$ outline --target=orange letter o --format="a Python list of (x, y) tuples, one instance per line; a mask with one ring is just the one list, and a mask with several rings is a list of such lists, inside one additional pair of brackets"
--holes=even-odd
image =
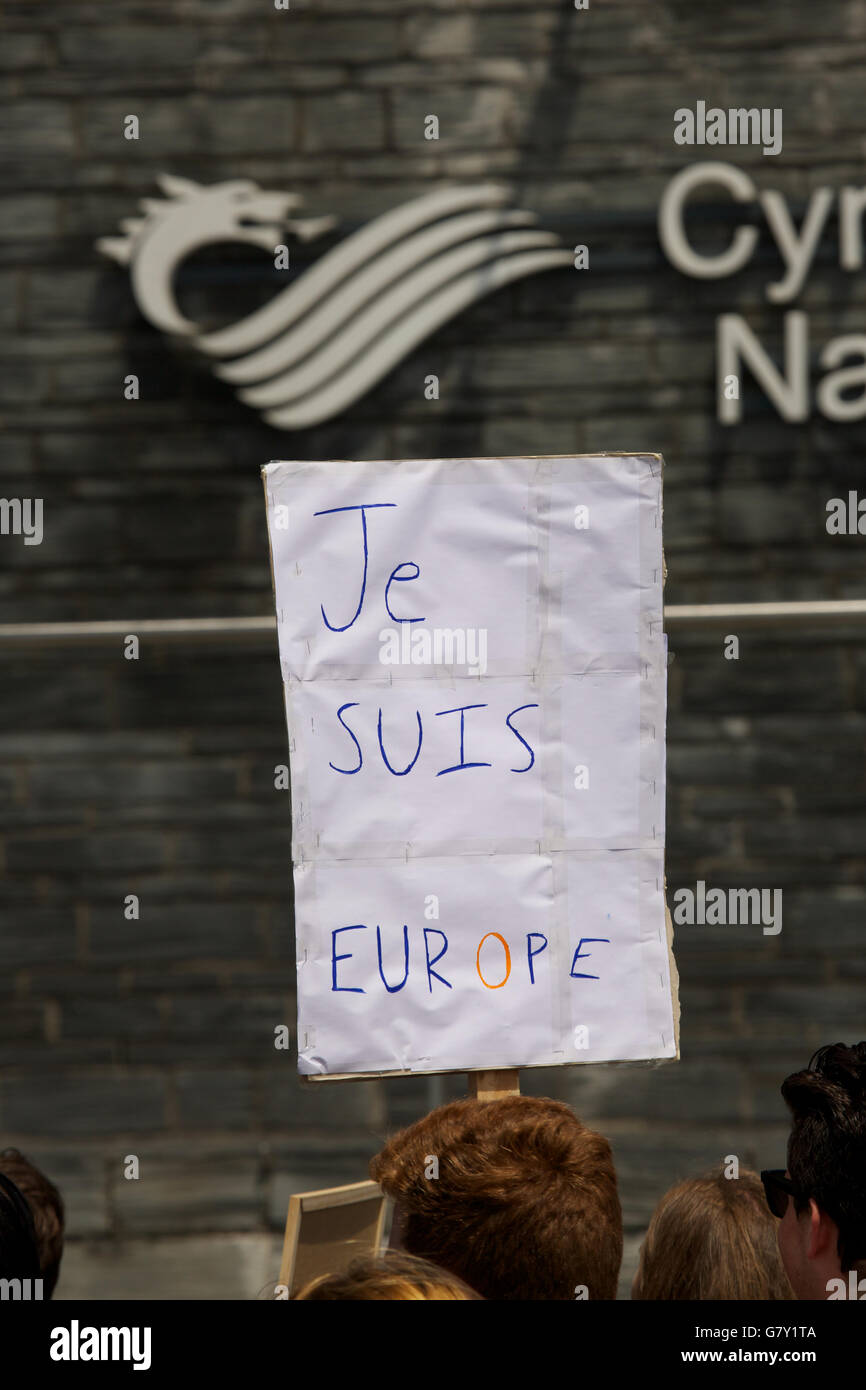
[[(478, 975), (485, 987), (492, 989), (501, 988), (508, 980), (511, 970), (511, 958), (508, 944), (504, 937), (496, 932), (488, 932), (479, 943), (476, 958), (476, 967)], [(496, 984), (491, 985), (484, 978), (480, 969), (480, 952), (485, 941), (492, 936), (496, 937), (502, 944), (505, 950), (506, 970), (503, 980)]]

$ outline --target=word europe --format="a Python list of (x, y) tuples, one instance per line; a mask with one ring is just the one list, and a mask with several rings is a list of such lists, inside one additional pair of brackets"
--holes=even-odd
[[(499, 989), (506, 985), (512, 973), (512, 956), (508, 940), (498, 932), (488, 932), (478, 941), (475, 953), (475, 970), (481, 985), (488, 989)], [(454, 984), (432, 967), (441, 964), (449, 949), (449, 941), (445, 932), (437, 928), (424, 927), (422, 932), (421, 951), (412, 954), (416, 971), (432, 995), (434, 978), (442, 986), (450, 990)], [(354, 952), (339, 950), (349, 942), (338, 942), (338, 937), (346, 933), (368, 932), (369, 924), (353, 924), (332, 930), (332, 992), (363, 993), (368, 992), (358, 984), (346, 983), (352, 978), (350, 966), (342, 965), (338, 973), (338, 964), (354, 959)], [(375, 927), (378, 974), (384, 989), (390, 994), (398, 993), (406, 986), (410, 976), (409, 927), (404, 923), (402, 931), (402, 978), (392, 984), (385, 970), (382, 934), (380, 926)], [(537, 979), (535, 961), (548, 949), (548, 939), (542, 932), (528, 932), (526, 936), (526, 968), (530, 985), (535, 985)], [(610, 938), (581, 938), (572, 957), (568, 978), (598, 981), (599, 975), (575, 970), (577, 963), (589, 958), (593, 953), (583, 951), (584, 946), (595, 943), (609, 944)], [(489, 953), (500, 948), (502, 954), (500, 979), (488, 978), (494, 973)], [(482, 966), (482, 952), (486, 943), (493, 940), (499, 943), (499, 948), (487, 948)], [(364, 945), (370, 954), (372, 942), (366, 937), (363, 942), (354, 939), (353, 946)], [(419, 972), (417, 962), (423, 952), (423, 963)]]

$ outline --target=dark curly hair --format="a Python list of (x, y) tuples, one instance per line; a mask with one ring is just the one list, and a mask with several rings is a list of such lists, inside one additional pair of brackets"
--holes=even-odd
[(840, 1043), (820, 1048), (811, 1059), (807, 1069), (788, 1076), (780, 1090), (792, 1113), (792, 1127), (788, 1147), (788, 1172), (803, 1194), (795, 1200), (798, 1212), (804, 1210), (810, 1196), (834, 1220), (839, 1230), (838, 1251), (843, 1268), (850, 1270), (866, 1263), (866, 1040), (851, 1046)]
[(52, 1296), (58, 1279), (64, 1239), (64, 1205), (58, 1189), (35, 1165), (15, 1148), (9, 1148), (0, 1153), (0, 1175), (12, 1181), (28, 1205), (32, 1218), (44, 1287), (44, 1297), (49, 1300)]
[(41, 1277), (38, 1245), (31, 1211), (25, 1199), (13, 1181), (0, 1173), (0, 1277), (4, 1280), (36, 1280)]

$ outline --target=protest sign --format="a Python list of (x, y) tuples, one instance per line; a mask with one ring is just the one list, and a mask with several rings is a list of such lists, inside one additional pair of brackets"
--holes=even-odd
[(664, 900), (664, 780), (666, 649), (662, 625), (661, 459), (656, 455), (614, 454), (572, 457), (272, 463), (263, 469), (290, 747), (298, 982), (299, 1071), (308, 1076), (487, 1069), (675, 1057), (677, 1052)]
[(287, 1298), (297, 1294), (308, 1282), (321, 1276), (343, 1271), (354, 1258), (376, 1255), (381, 1249), (386, 1210), (386, 1199), (378, 1184), (368, 1180), (348, 1185), (290, 1196), (283, 1246), (279, 1283)]

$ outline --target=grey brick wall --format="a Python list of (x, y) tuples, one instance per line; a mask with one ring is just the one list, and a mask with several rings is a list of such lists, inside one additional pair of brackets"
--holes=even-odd
[[(863, 540), (826, 536), (824, 501), (860, 483), (866, 426), (783, 423), (750, 385), (744, 424), (724, 429), (714, 419), (714, 318), (738, 308), (762, 339), (779, 347), (779, 313), (762, 295), (780, 263), (766, 232), (748, 269), (731, 281), (687, 281), (668, 265), (656, 241), (656, 205), (669, 177), (698, 153), (673, 145), (672, 111), (695, 101), (784, 107), (786, 152), (776, 160), (745, 149), (717, 152), (789, 198), (799, 217), (813, 187), (861, 183), (866, 4), (728, 2), (720, 7), (610, 0), (579, 13), (561, 0), (318, 1), (277, 13), (263, 0), (138, 0), (41, 6), (10, 2), (2, 19), (0, 86), (6, 109), (0, 141), (0, 361), (4, 494), (43, 497), (46, 538), (38, 548), (1, 537), (0, 621), (163, 617), (268, 613), (271, 599), (259, 465), (269, 459), (642, 449), (664, 452), (669, 602), (863, 596)], [(288, 1191), (361, 1177), (386, 1132), (462, 1089), (460, 1078), (300, 1089), (292, 1056), (273, 1050), (273, 1026), (293, 1020), (289, 799), (272, 785), (287, 748), (275, 653), (170, 650), (145, 642), (138, 663), (106, 650), (8, 655), (0, 688), (0, 863), (3, 873), (0, 1135), (40, 1160), (68, 1195), (72, 1249), (61, 1292), (151, 1292), (161, 1278), (182, 1297), (205, 1267), (212, 1292), (252, 1296), (273, 1272)], [(864, 1034), (866, 669), (859, 633), (743, 636), (739, 662), (724, 661), (720, 642), (676, 637), (670, 696), (669, 884), (783, 887), (784, 929), (681, 928), (682, 1060), (676, 1068), (525, 1073), (524, 1089), (563, 1096), (613, 1137), (620, 1169), (631, 1253), (655, 1201), (671, 1182), (732, 1152), (757, 1167), (783, 1162), (785, 1119), (778, 1083), (820, 1043)], [(194, 356), (141, 321), (125, 273), (93, 252), (165, 170), (209, 182), (240, 175), (303, 194), (308, 215), (335, 213), (346, 230), (441, 181), (507, 178), (544, 223), (591, 247), (589, 273), (540, 277), (496, 294), (441, 330), (342, 418), (297, 436), (269, 430)], [(181, 270), (182, 301), (226, 323), (276, 291), (265, 257), (226, 254)], [(813, 361), (829, 336), (860, 330), (866, 280), (839, 270), (832, 223), (797, 307), (810, 312)], [(123, 141), (121, 119), (138, 114), (142, 139)], [(140, 375), (141, 400), (122, 399), (126, 373)], [(125, 894), (140, 895), (141, 920), (124, 920)], [(441, 140), (422, 139), (426, 114), (440, 116)], [(424, 401), (423, 378), (440, 375), (441, 399)], [(122, 1178), (127, 1153), (141, 1159), (139, 1183)]]

